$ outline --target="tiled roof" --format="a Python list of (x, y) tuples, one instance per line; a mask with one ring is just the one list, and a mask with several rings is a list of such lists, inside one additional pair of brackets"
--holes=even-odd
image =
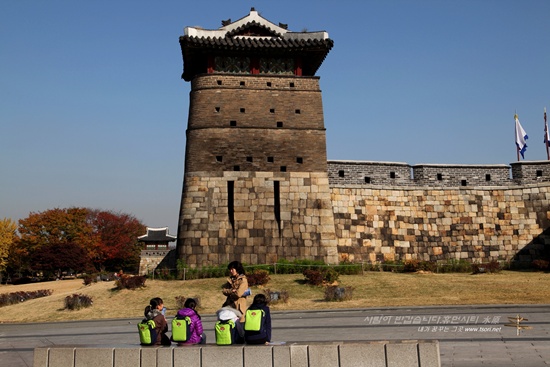
[(147, 227), (147, 234), (138, 237), (138, 241), (143, 242), (172, 242), (176, 240), (176, 237), (168, 234), (168, 227), (158, 228), (151, 228)]
[(316, 49), (320, 49), (328, 51), (333, 46), (333, 41), (329, 39), (295, 39), (277, 38), (255, 37), (248, 37), (202, 38), (190, 36), (182, 36), (180, 42), (188, 47), (196, 47), (225, 50), (226, 49), (251, 49), (274, 48), (291, 48), (299, 50)]
[(314, 75), (333, 45), (333, 41), (328, 37), (328, 33), (323, 31), (313, 32), (292, 32), (288, 30), (286, 25), (281, 24), (277, 25), (260, 16), (253, 8), (248, 15), (234, 22), (228, 20), (223, 22), (224, 26), (215, 30), (208, 30), (197, 27), (186, 27), (184, 36), (180, 36), (180, 42), (184, 64), (183, 78), (188, 81), (192, 79), (194, 75), (206, 72), (206, 56), (233, 55), (240, 54), (244, 56), (269, 57), (291, 57), (295, 55), (300, 55), (303, 67), (303, 75)]

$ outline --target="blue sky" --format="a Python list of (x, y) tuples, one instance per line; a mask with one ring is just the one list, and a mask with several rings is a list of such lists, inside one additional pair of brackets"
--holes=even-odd
[(525, 160), (545, 160), (543, 109), (550, 106), (550, 0), (413, 0), (209, 1), (140, 1), (136, 0), (50, 1), (4, 0), (0, 4), (0, 216), (17, 220), (48, 209), (81, 206), (132, 214), (149, 226), (169, 226), (171, 234), (176, 234), (182, 184), (189, 91), (189, 84), (180, 79), (183, 66), (178, 40), (185, 26), (201, 26), (208, 29), (220, 28), (222, 18), (236, 20), (248, 14), (252, 6), (271, 22), (287, 23), (291, 31), (327, 31), (335, 44), (318, 72), (323, 93), (328, 159), (454, 164), (506, 164), (516, 161), (513, 117), (515, 110), (529, 136)]

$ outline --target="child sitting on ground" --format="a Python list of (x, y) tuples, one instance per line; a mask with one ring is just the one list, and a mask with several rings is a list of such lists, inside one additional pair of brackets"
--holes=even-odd
[(242, 314), (236, 307), (233, 297), (228, 297), (225, 303), (223, 304), (221, 309), (216, 312), (218, 321), (222, 323), (227, 323), (228, 321), (232, 321), (234, 325), (231, 336), (232, 344), (244, 344), (244, 330), (242, 325), (240, 321)]
[(155, 323), (155, 331), (157, 335), (155, 345), (171, 345), (170, 338), (165, 334), (168, 330), (168, 325), (164, 315), (162, 312), (164, 307), (162, 298), (157, 297), (150, 300), (150, 304), (145, 308), (144, 313), (145, 319), (149, 320), (153, 320)]
[(196, 300), (192, 298), (187, 298), (184, 304), (184, 308), (178, 311), (177, 316), (182, 317), (189, 317), (191, 321), (190, 328), (190, 333), (189, 337), (186, 342), (177, 343), (178, 345), (191, 344), (206, 344), (206, 336), (203, 331), (202, 321), (200, 316), (196, 310), (197, 304)]
[(246, 312), (244, 330), (245, 328), (245, 340), (247, 344), (268, 344), (271, 340), (271, 323), (270, 310), (267, 304), (267, 297), (263, 294), (257, 294), (254, 298), (253, 302)]

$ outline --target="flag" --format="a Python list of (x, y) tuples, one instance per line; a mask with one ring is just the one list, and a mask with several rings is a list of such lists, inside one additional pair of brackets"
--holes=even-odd
[(516, 113), (514, 117), (515, 119), (515, 128), (516, 142), (517, 148), (523, 159), (524, 157), (524, 151), (525, 153), (527, 146), (525, 141), (529, 138), (528, 137), (525, 131), (522, 127), (518, 118), (518, 116)]

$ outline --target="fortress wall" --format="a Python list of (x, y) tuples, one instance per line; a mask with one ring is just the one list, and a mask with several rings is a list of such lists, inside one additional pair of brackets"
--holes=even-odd
[(510, 177), (510, 167), (504, 164), (498, 165), (445, 165), (424, 164), (413, 166), (413, 178), (416, 185), (423, 186), (437, 187), (478, 186), (483, 186), (508, 185), (512, 184)]
[(328, 161), (328, 172), (331, 185), (395, 185), (404, 186), (415, 185), (411, 178), (411, 166), (405, 163), (385, 162), (355, 161)]
[(512, 176), (514, 181), (519, 184), (532, 184), (546, 182), (550, 182), (550, 161), (521, 161), (519, 162), (511, 163), (512, 171)]
[(349, 185), (345, 186), (331, 185), (336, 234), (340, 260), (363, 261), (406, 260), (412, 259), (433, 261), (451, 259), (466, 259), (474, 261), (508, 260), (529, 261), (544, 254), (550, 254), (550, 234), (545, 231), (549, 226), (550, 184), (520, 186), (455, 188), (403, 187), (372, 188)]
[(221, 173), (205, 172), (194, 172), (186, 173), (178, 235), (178, 256), (191, 266), (214, 266), (236, 260), (249, 264), (259, 264), (272, 263), (284, 258), (289, 260), (302, 259), (319, 260), (333, 264), (337, 262), (336, 239), (334, 232), (334, 221), (327, 172), (236, 172), (226, 171)]
[(330, 185), (360, 185), (364, 187), (393, 186), (420, 187), (418, 186), (435, 187), (508, 186), (534, 184), (550, 182), (550, 161), (526, 161), (514, 162), (509, 165), (501, 164), (488, 165), (458, 164), (424, 164), (410, 165), (406, 163), (396, 162), (352, 161), (331, 160), (327, 162), (330, 181)]

